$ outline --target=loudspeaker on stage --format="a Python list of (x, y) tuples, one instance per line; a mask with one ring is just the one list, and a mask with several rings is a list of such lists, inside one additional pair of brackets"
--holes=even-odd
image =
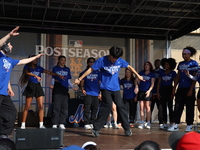
[(46, 129), (15, 129), (14, 132), (14, 141), (18, 150), (22, 150), (39, 149), (59, 149), (62, 145), (63, 147), (63, 130), (59, 129), (56, 129), (48, 128)]

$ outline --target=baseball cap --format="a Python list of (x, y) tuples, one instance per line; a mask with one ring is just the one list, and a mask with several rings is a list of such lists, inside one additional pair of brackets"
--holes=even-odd
[(82, 148), (84, 148), (89, 145), (91, 145), (96, 146), (97, 144), (96, 143), (92, 141), (89, 141), (85, 143), (82, 145)]
[(169, 137), (168, 140), (168, 142), (170, 146), (172, 149), (172, 150), (176, 150), (177, 145), (179, 141), (183, 136), (185, 133), (186, 132), (179, 131), (175, 131), (177, 132), (172, 132)]
[(178, 142), (176, 149), (177, 150), (199, 150), (200, 148), (200, 134), (196, 132), (192, 131), (193, 132), (189, 132), (184, 135), (183, 136)]
[(84, 149), (76, 145), (70, 145), (72, 146), (68, 146), (64, 148), (61, 149), (63, 150), (84, 150)]

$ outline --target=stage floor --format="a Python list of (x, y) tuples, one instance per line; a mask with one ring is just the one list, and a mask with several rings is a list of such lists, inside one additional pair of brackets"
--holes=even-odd
[[(160, 145), (162, 149), (170, 149), (170, 147), (168, 143), (168, 138), (171, 133), (167, 131), (159, 129), (159, 124), (157, 123), (153, 123), (151, 129), (138, 129), (137, 126), (139, 124), (135, 124), (135, 128), (131, 128), (133, 135), (129, 137), (125, 136), (124, 134), (124, 130), (122, 129), (102, 128), (100, 131), (100, 135), (99, 137), (95, 137), (91, 134), (91, 130), (86, 130), (82, 127), (68, 128), (64, 131), (63, 143), (65, 146), (74, 145), (83, 146), (81, 145), (88, 141), (93, 141), (98, 144), (98, 147), (102, 150), (132, 150), (142, 142), (146, 140), (151, 140), (156, 142)], [(185, 129), (185, 125), (179, 125), (180, 131), (184, 131)], [(13, 135), (11, 135), (12, 139)]]
[(64, 143), (66, 146), (70, 145), (74, 145), (82, 146), (82, 144), (88, 141), (93, 141), (98, 144), (98, 145), (101, 150), (124, 150), (133, 149), (137, 146), (142, 142), (146, 140), (151, 140), (156, 142), (159, 143), (162, 149), (169, 149), (170, 147), (168, 144), (168, 137), (170, 134), (170, 132), (164, 131), (159, 129), (159, 124), (152, 124), (152, 129), (138, 129), (136, 124), (135, 128), (131, 128), (133, 135), (129, 137), (125, 136), (124, 134), (124, 130), (122, 129), (102, 128), (100, 131), (100, 135), (99, 137), (95, 137), (91, 134), (91, 130), (84, 130), (84, 128), (67, 128), (64, 135)]

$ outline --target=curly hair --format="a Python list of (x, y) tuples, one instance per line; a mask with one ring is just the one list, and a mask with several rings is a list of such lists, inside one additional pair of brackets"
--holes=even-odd
[(183, 50), (186, 49), (190, 51), (191, 53), (190, 57), (191, 56), (194, 56), (197, 52), (197, 50), (195, 48), (188, 46), (184, 48), (183, 49)]
[(166, 62), (169, 63), (171, 70), (174, 70), (176, 68), (176, 64), (177, 64), (175, 59), (173, 58), (164, 58), (161, 60), (161, 64), (164, 69), (164, 66)]

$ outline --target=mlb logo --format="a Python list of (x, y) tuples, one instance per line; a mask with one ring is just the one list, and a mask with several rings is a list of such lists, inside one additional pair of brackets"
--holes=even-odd
[(81, 40), (69, 40), (69, 46), (72, 47), (82, 47), (83, 45), (83, 41)]

